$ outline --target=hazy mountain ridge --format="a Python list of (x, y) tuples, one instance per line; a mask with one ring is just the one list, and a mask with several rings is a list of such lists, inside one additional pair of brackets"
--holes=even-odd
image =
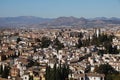
[(110, 24), (115, 25), (120, 25), (120, 18), (112, 17), (113, 18), (99, 17), (88, 19), (87, 19), (83, 17), (79, 18), (74, 17), (70, 16), (72, 17), (65, 17), (53, 18), (55, 19), (51, 18), (43, 18), (31, 16), (21, 16), (19, 17), (0, 17), (0, 27), (22, 27), (20, 26), (25, 27), (48, 27), (52, 26), (56, 27), (60, 26), (64, 26), (68, 27), (66, 26), (77, 27), (97, 27), (97, 26), (99, 27), (106, 26)]
[(53, 20), (48, 18), (43, 18), (31, 16), (20, 16), (18, 17), (0, 17), (0, 26), (5, 27), (14, 27), (25, 26), (29, 26), (33, 24), (37, 24), (45, 22), (50, 22), (48, 21)]

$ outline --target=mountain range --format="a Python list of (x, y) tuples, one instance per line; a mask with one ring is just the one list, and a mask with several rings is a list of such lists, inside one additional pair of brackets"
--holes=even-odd
[(101, 17), (91, 18), (87, 19), (83, 17), (79, 18), (74, 17), (70, 16), (72, 17), (66, 17), (50, 18), (43, 18), (31, 16), (21, 16), (17, 17), (0, 17), (0, 27), (5, 27), (3, 28), (10, 27), (34, 27), (38, 28), (47, 27), (102, 27), (109, 26), (107, 27), (112, 26), (116, 26), (120, 25), (120, 18), (113, 17), (111, 18)]

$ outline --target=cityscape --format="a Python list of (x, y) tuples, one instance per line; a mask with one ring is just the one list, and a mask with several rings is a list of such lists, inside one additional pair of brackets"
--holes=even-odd
[[(118, 10), (120, 6), (118, 5), (120, 2), (117, 0), (114, 1), (110, 0), (103, 1), (105, 0), (97, 1), (99, 0), (87, 1), (78, 0), (74, 1), (73, 0), (67, 1), (62, 1), (64, 0), (59, 1), (55, 0), (48, 1), (48, 0), (44, 1), (40, 0), (32, 1), (34, 0), (26, 1), (22, 0), (17, 2), (17, 0), (13, 0), (9, 1), (5, 0), (1, 0), (0, 3), (0, 61), (0, 80), (120, 80), (120, 15)], [(82, 11), (78, 11), (79, 8)]]

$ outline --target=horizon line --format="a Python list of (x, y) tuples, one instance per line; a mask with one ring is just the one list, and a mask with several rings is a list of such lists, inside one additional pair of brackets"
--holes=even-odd
[(88, 19), (93, 18), (120, 18), (120, 17), (113, 16), (111, 17), (103, 16), (91, 17), (86, 17), (80, 16), (82, 17), (70, 16), (65, 16), (53, 17), (48, 17), (36, 16), (31, 16), (27, 15), (29, 16), (0, 16), (0, 18), (7, 18), (20, 17), (30, 17), (43, 18), (50, 18), (48, 19), (56, 18), (65, 17), (69, 17), (80, 18), (84, 18)]

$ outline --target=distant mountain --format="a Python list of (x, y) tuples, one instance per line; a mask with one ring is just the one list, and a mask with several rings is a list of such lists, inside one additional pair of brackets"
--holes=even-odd
[(48, 22), (41, 24), (38, 25), (42, 26), (40, 25), (49, 26), (57, 26), (55, 27), (60, 26), (58, 27), (63, 26), (77, 26), (81, 25), (81, 26), (86, 24), (88, 21), (88, 20), (84, 18), (80, 18), (70, 17), (61, 17), (57, 18), (51, 21), (52, 22)]
[(90, 20), (120, 20), (120, 18), (114, 17), (109, 18), (103, 17), (97, 17), (93, 18), (90, 18)]
[(52, 19), (48, 18), (43, 18), (31, 16), (21, 16), (19, 17), (0, 17), (0, 27), (38, 27), (36, 28), (43, 27), (98, 27), (111, 26), (111, 25), (113, 26), (120, 25), (120, 18), (116, 18), (114, 17), (110, 18), (102, 17), (98, 17), (90, 19), (87, 19), (83, 17), (79, 18), (74, 17), (70, 16), (72, 17), (60, 17)]
[(0, 18), (0, 22), (9, 23), (26, 23), (24, 24), (29, 23), (39, 23), (49, 21), (53, 19), (46, 18), (42, 18), (31, 16), (21, 16), (19, 17), (10, 17)]
[(110, 18), (102, 17), (97, 17), (95, 18), (90, 19), (92, 20), (108, 20)]
[(120, 18), (112, 17), (108, 19), (112, 20), (120, 20)]
[(63, 27), (61, 26), (66, 27), (70, 27), (68, 26), (75, 27), (101, 27), (108, 26), (113, 25), (111, 26), (116, 25), (120, 25), (120, 19), (118, 18), (113, 18), (99, 17), (91, 19), (87, 19), (83, 17), (79, 18), (73, 17), (60, 17), (58, 18), (57, 18), (51, 21), (52, 22), (47, 22), (39, 24), (38, 26), (43, 26), (43, 25), (47, 27), (53, 26), (58, 27)]
[(0, 17), (0, 26), (6, 27), (9, 26), (7, 27), (12, 26), (10, 27), (14, 26), (12, 27), (16, 26), (17, 27), (21, 26), (25, 26), (35, 24), (43, 23), (44, 22), (48, 22), (54, 19), (44, 18), (37, 17), (31, 16), (20, 16), (18, 17)]

